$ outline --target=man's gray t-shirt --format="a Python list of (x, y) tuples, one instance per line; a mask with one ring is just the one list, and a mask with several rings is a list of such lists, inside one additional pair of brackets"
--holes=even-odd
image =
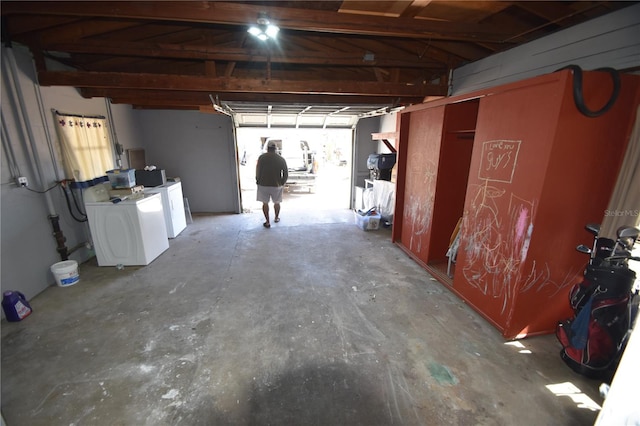
[(288, 178), (288, 169), (287, 164), (284, 158), (274, 152), (268, 152), (261, 155), (258, 159), (256, 170), (256, 182), (258, 185), (276, 187), (283, 186), (286, 182)]

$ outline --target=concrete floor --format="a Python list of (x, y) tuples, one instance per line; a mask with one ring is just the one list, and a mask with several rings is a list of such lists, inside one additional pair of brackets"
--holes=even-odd
[(281, 222), (265, 230), (258, 210), (245, 215), (194, 215), (194, 220), (160, 257), (146, 267), (98, 267), (94, 259), (80, 266), (80, 283), (68, 288), (51, 287), (32, 300), (33, 314), (20, 323), (2, 323), (2, 412), (8, 426), (23, 425), (529, 425), (592, 425), (601, 403), (596, 383), (572, 372), (558, 357), (560, 347), (554, 336), (531, 337), (517, 342), (504, 342), (501, 334), (390, 242), (390, 229), (368, 232), (356, 228), (350, 210), (296, 210), (284, 203)]

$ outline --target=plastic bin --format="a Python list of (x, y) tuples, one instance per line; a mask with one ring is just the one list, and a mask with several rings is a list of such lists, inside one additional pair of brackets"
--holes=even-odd
[(135, 173), (135, 169), (114, 169), (106, 172), (110, 182), (113, 189), (120, 188), (130, 188), (136, 185)]
[(361, 229), (365, 231), (378, 230), (380, 225), (381, 215), (377, 214), (369, 214), (363, 215), (354, 210), (354, 216), (355, 224)]

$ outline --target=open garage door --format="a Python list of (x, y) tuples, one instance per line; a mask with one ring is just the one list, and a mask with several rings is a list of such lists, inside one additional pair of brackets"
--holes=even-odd
[[(380, 104), (354, 105), (316, 104), (312, 105), (298, 104), (273, 104), (242, 102), (218, 102), (219, 109), (232, 117), (236, 128), (236, 140), (238, 149), (241, 202), (244, 213), (261, 208), (261, 204), (255, 200), (255, 167), (257, 159), (264, 150), (264, 145), (267, 139), (274, 139), (279, 141), (281, 147), (283, 143), (289, 156), (306, 156), (306, 148), (312, 153), (314, 164), (311, 179), (306, 178), (306, 185), (298, 185), (296, 179), (290, 179), (292, 184), (285, 193), (283, 201), (289, 209), (339, 209), (351, 207), (352, 189), (354, 185), (353, 176), (357, 176), (352, 160), (355, 143), (354, 132), (359, 121), (364, 118), (375, 117), (395, 112), (402, 109)], [(292, 148), (300, 152), (291, 153)], [(289, 164), (290, 169), (295, 168), (293, 164)], [(308, 185), (308, 181), (313, 181), (313, 185)]]
[[(298, 129), (276, 128), (237, 128), (236, 135), (239, 157), (239, 174), (243, 211), (249, 212), (261, 209), (261, 203), (256, 201), (255, 171), (257, 159), (264, 151), (264, 143), (270, 139), (278, 141), (290, 169), (290, 178), (283, 197), (283, 205), (288, 209), (302, 210), (311, 209), (345, 209), (350, 207), (353, 131), (349, 129)], [(311, 167), (302, 171), (295, 157), (302, 159), (304, 157), (311, 158)], [(301, 184), (300, 178), (305, 179)]]
[[(289, 209), (346, 209), (351, 207), (354, 185), (362, 186), (361, 174), (366, 173), (366, 156), (376, 151), (376, 143), (371, 140), (370, 131), (379, 131), (378, 127), (365, 126), (370, 133), (355, 137), (356, 127), (361, 119), (370, 119), (399, 111), (402, 107), (394, 108), (388, 105), (335, 105), (273, 104), (242, 102), (223, 102), (215, 100), (219, 110), (233, 117), (236, 134), (236, 144), (238, 151), (240, 197), (243, 212), (250, 212), (261, 208), (261, 203), (256, 201), (255, 167), (257, 159), (265, 150), (265, 142), (270, 139), (276, 140), (289, 166), (290, 172), (290, 184), (286, 189), (283, 201)], [(295, 158), (312, 157), (313, 165), (307, 165), (307, 176), (299, 176), (302, 172), (292, 170), (301, 170)]]

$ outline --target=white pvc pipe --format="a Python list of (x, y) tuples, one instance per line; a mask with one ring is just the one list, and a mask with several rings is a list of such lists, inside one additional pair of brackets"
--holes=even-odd
[[(56, 157), (49, 128), (43, 101), (42, 100), (41, 92), (39, 84), (34, 81), (34, 90), (42, 121), (45, 134), (45, 138), (47, 142), (52, 163), (56, 180), (57, 181), (61, 181), (59, 171), (57, 166), (58, 162)], [(34, 75), (37, 75), (37, 70), (35, 66), (35, 62), (32, 61)]]
[(111, 136), (113, 141), (113, 145), (116, 156), (116, 162), (119, 169), (123, 168), (122, 167), (122, 160), (121, 156), (118, 151), (119, 147), (118, 148), (119, 143), (117, 138), (117, 134), (115, 128), (115, 124), (113, 118), (111, 106), (109, 98), (104, 98), (107, 112), (108, 120)]
[(14, 179), (21, 175), (20, 170), (15, 158), (15, 153), (11, 144), (9, 140), (8, 132), (6, 126), (6, 122), (3, 111), (0, 110), (1, 119), (2, 123), (2, 143), (7, 156), (7, 160), (11, 176)]
[(31, 148), (31, 154), (29, 155), (35, 166), (34, 170), (45, 197), (46, 204), (50, 215), (53, 216), (57, 215), (50, 193), (44, 191), (47, 189), (44, 183), (45, 181), (42, 171), (42, 166), (35, 141), (30, 122), (28, 112), (25, 107), (24, 98), (20, 83), (17, 77), (18, 73), (15, 57), (12, 48), (6, 48), (5, 51), (9, 60), (2, 63), (9, 62), (9, 68), (5, 70), (9, 73), (14, 84), (10, 85), (12, 90), (12, 95), (19, 107), (18, 115), (26, 130), (27, 138)]

